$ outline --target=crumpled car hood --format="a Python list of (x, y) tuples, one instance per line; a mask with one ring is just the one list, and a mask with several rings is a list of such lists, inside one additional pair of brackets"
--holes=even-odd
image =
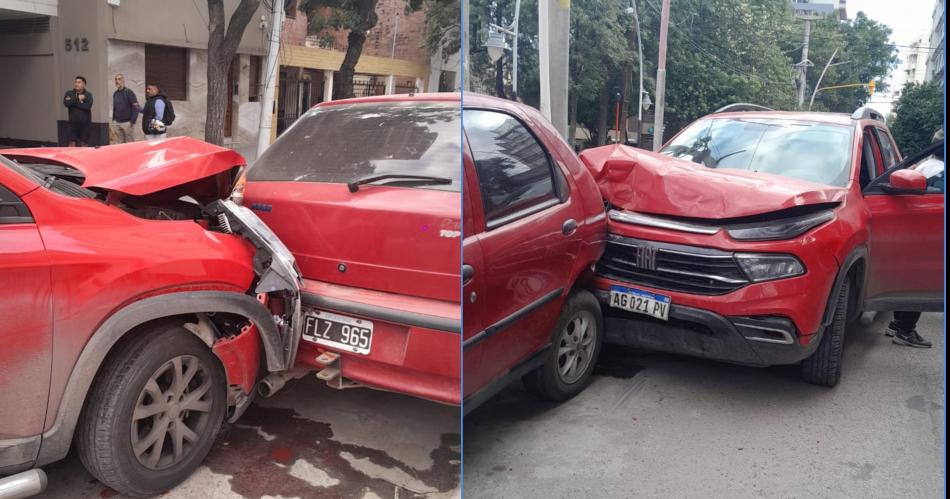
[(840, 202), (847, 194), (847, 189), (808, 182), (777, 175), (729, 169), (714, 169), (690, 162), (623, 145), (612, 145), (584, 150), (579, 157), (594, 176), (605, 199), (615, 207), (638, 212), (698, 219), (724, 219), (756, 215), (804, 205)]
[[(139, 142), (95, 148), (40, 148), (7, 150), (0, 153), (22, 162), (35, 163), (47, 161), (68, 166), (81, 171), (85, 178), (81, 186), (88, 188), (99, 188), (136, 196), (143, 196), (229, 171), (233, 167), (246, 165), (246, 160), (237, 152), (188, 137), (176, 137), (167, 139)], [(226, 191), (218, 196), (227, 196)]]

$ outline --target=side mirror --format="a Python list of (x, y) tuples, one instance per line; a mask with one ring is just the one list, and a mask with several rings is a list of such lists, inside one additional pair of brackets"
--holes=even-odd
[(892, 173), (889, 178), (889, 183), (881, 184), (881, 189), (888, 194), (922, 194), (927, 192), (927, 179), (923, 174), (916, 170), (902, 169)]

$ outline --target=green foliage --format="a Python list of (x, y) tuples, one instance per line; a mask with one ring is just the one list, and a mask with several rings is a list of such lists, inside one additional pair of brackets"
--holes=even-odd
[(935, 81), (918, 85), (911, 83), (905, 86), (893, 110), (895, 117), (890, 124), (890, 129), (900, 150), (905, 157), (919, 152), (931, 143), (934, 133), (942, 127), (944, 119), (944, 90), (940, 82)]
[(460, 51), (461, 39), (459, 4), (458, 0), (423, 0), (422, 7), (426, 16), (425, 46), (429, 54), (436, 54), (441, 46), (443, 57), (446, 61), (451, 54)]
[[(666, 138), (693, 120), (727, 104), (737, 102), (751, 102), (778, 109), (796, 109), (795, 63), (800, 62), (804, 23), (793, 18), (788, 0), (675, 0), (671, 8), (667, 57)], [(631, 0), (573, 0), (571, 6), (571, 90), (578, 95), (578, 121), (591, 130), (597, 130), (600, 93), (609, 92), (611, 105), (615, 94), (623, 91), (625, 66), (632, 69), (629, 115), (636, 115), (637, 50), (632, 16), (626, 12)], [(840, 21), (833, 15), (812, 23), (811, 37), (805, 103), (806, 107), (822, 68), (837, 47), (835, 62), (846, 62), (828, 69), (821, 86), (877, 81), (878, 92), (886, 90), (881, 83), (897, 65), (897, 50), (889, 39), (890, 29), (859, 12), (849, 21)], [(470, 90), (497, 95), (496, 72), (483, 47), (489, 21), (506, 26), (512, 19), (514, 0), (470, 0)], [(530, 105), (538, 105), (537, 58), (537, 0), (523, 0), (521, 11), (519, 58), (519, 97)], [(636, 0), (641, 21), (646, 89), (654, 100), (661, 0)], [(859, 88), (819, 92), (814, 109), (850, 113), (868, 101), (866, 90)], [(510, 72), (510, 57), (504, 59), (505, 82)]]

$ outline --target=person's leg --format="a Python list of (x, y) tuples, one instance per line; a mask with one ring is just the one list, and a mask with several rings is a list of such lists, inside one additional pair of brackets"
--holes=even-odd
[(79, 141), (81, 146), (85, 147), (89, 145), (90, 134), (91, 128), (91, 123), (85, 122), (79, 124), (80, 126), (80, 136)]
[(888, 330), (893, 332), (893, 342), (900, 345), (909, 346), (920, 348), (930, 348), (932, 343), (922, 338), (916, 331), (916, 326), (921, 314), (920, 312), (896, 311), (894, 314), (894, 319), (888, 327)]
[(113, 121), (109, 122), (110, 140), (110, 144), (116, 144), (123, 143), (122, 135), (123, 135), (121, 124)]
[(131, 122), (123, 123), (124, 135), (124, 139), (125, 143), (129, 143), (135, 141), (135, 137), (134, 130), (135, 132), (135, 127)]
[(66, 133), (69, 147), (76, 147), (76, 143), (79, 142), (81, 136), (80, 135), (79, 123), (70, 121), (66, 123)]

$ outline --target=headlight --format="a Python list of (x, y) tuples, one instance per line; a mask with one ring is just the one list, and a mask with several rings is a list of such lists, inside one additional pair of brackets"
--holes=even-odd
[(815, 227), (833, 219), (834, 215), (833, 210), (826, 210), (808, 215), (765, 222), (729, 226), (727, 231), (732, 238), (738, 240), (758, 241), (769, 240), (784, 240), (799, 236)]
[(752, 282), (759, 282), (797, 276), (805, 273), (805, 267), (794, 255), (758, 253), (736, 253), (735, 258), (745, 273)]

